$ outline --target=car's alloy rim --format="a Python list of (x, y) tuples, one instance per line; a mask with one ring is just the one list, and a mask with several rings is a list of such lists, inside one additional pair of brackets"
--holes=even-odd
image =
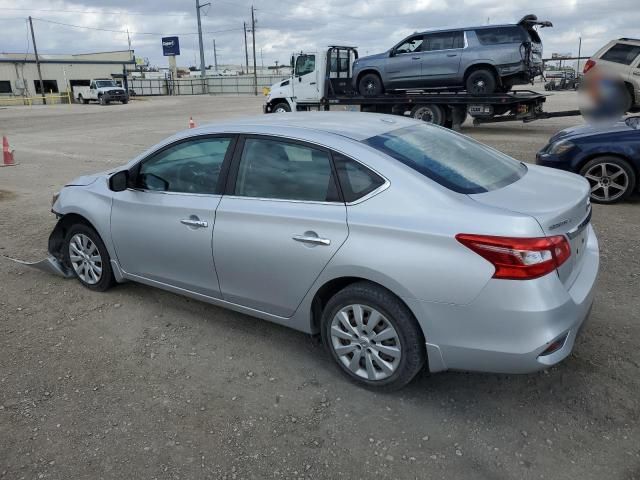
[(484, 80), (480, 79), (481, 80), (476, 80), (474, 84), (474, 89), (475, 93), (484, 93), (486, 89), (486, 84)]
[(275, 111), (275, 113), (285, 113), (288, 111), (283, 107), (278, 107)]
[(331, 324), (331, 345), (341, 363), (355, 375), (364, 379), (375, 381), (383, 380), (393, 375), (397, 368), (401, 359), (401, 346), (399, 336), (392, 324), (379, 312), (373, 308), (366, 305), (354, 304), (342, 308), (334, 317)]
[(88, 284), (92, 285), (99, 282), (102, 274), (102, 260), (98, 249), (94, 242), (86, 235), (79, 233), (73, 236), (69, 243), (69, 256), (73, 269), (80, 279)]
[(596, 200), (603, 201), (613, 201), (624, 195), (628, 188), (629, 184), (629, 179), (625, 170), (618, 165), (611, 163), (604, 162), (592, 166), (584, 175), (589, 182), (591, 187), (591, 197)]

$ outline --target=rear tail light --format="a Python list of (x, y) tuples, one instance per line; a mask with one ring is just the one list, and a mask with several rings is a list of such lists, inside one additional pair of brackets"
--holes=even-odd
[(568, 337), (568, 333), (565, 334), (553, 341), (549, 345), (539, 356), (546, 356), (556, 352), (561, 349), (564, 345)]
[(458, 234), (455, 239), (491, 263), (496, 268), (493, 278), (504, 279), (524, 280), (537, 278), (546, 275), (561, 266), (571, 255), (570, 245), (567, 239), (561, 235), (549, 237), (533, 238), (518, 238), (465, 234)]
[(583, 70), (584, 75), (596, 65), (596, 62), (594, 60), (590, 59), (585, 63)]

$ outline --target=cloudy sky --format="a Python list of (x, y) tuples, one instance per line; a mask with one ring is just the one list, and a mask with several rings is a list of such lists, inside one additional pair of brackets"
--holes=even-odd
[[(554, 23), (554, 27), (541, 32), (547, 57), (553, 52), (578, 54), (578, 38), (582, 36), (583, 55), (591, 54), (610, 39), (625, 36), (640, 38), (640, 0), (505, 0), (253, 0), (257, 17), (256, 40), (257, 64), (272, 65), (274, 61), (287, 62), (292, 51), (315, 48), (337, 43), (353, 44), (359, 47), (361, 55), (385, 50), (415, 30), (514, 22), (529, 12)], [(161, 51), (161, 35), (179, 35), (182, 53), (177, 65), (186, 66), (195, 64), (198, 46), (194, 0), (103, 0), (65, 1), (0, 0), (0, 52), (18, 52), (33, 51), (29, 41), (26, 17), (32, 15), (39, 53), (77, 53), (127, 49), (127, 28), (131, 33), (131, 42), (137, 56), (148, 57), (152, 65), (167, 66)], [(251, 0), (211, 0), (212, 6), (202, 8), (206, 64), (213, 64), (213, 41), (215, 37), (219, 64), (244, 63), (243, 22), (250, 23)]]

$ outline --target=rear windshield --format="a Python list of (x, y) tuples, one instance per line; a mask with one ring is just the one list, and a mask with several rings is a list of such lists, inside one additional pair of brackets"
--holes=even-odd
[(509, 185), (523, 176), (527, 171), (526, 166), (510, 157), (468, 138), (445, 129), (424, 124), (402, 128), (369, 138), (363, 142), (401, 162), (440, 184), (458, 193), (471, 194), (487, 192)]
[(511, 43), (521, 43), (530, 40), (528, 35), (524, 28), (517, 26), (507, 26), (505, 27), (495, 27), (479, 29), (475, 31), (477, 38), (482, 45), (508, 44)]

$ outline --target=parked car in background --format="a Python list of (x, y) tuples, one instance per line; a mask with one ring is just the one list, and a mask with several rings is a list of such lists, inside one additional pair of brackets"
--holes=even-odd
[(102, 105), (110, 103), (112, 101), (117, 101), (124, 104), (128, 103), (129, 97), (125, 89), (120, 86), (112, 79), (95, 79), (91, 81), (89, 86), (73, 86), (73, 94), (74, 98), (77, 102), (87, 104), (91, 101), (97, 101)]
[(640, 117), (630, 117), (625, 120), (606, 127), (600, 126), (583, 125), (563, 130), (552, 137), (549, 142), (537, 155), (537, 164), (569, 171), (582, 175), (590, 182), (590, 195), (593, 202), (609, 204), (614, 203), (625, 199), (640, 187), (638, 180), (640, 176)]
[(449, 369), (526, 373), (549, 367), (568, 356), (591, 306), (599, 262), (597, 238), (591, 226), (588, 183), (574, 175), (522, 163), (462, 135), (414, 119), (356, 112), (312, 112), (272, 115), (191, 129), (161, 142), (122, 167), (74, 180), (55, 197), (51, 210), (60, 218), (49, 240), (50, 254), (87, 288), (102, 291), (124, 280), (141, 282), (321, 336), (331, 357), (348, 377), (368, 387), (386, 389), (403, 387), (426, 365), (433, 372)]
[(640, 108), (640, 39), (620, 38), (621, 39), (611, 41), (603, 47), (585, 63), (584, 70), (584, 74), (586, 74), (595, 67), (606, 73), (613, 74), (622, 79), (626, 88), (622, 93), (626, 96), (624, 103), (626, 106), (625, 111), (629, 111)]
[(535, 28), (553, 26), (549, 21), (538, 21), (536, 15), (527, 15), (516, 24), (498, 25), (430, 31), (412, 34), (384, 53), (360, 58), (354, 63), (353, 72), (354, 89), (364, 96), (380, 95), (385, 91), (392, 90), (445, 88), (450, 89), (466, 89), (469, 93), (478, 94), (508, 91), (514, 85), (529, 83), (542, 72), (542, 41)]

